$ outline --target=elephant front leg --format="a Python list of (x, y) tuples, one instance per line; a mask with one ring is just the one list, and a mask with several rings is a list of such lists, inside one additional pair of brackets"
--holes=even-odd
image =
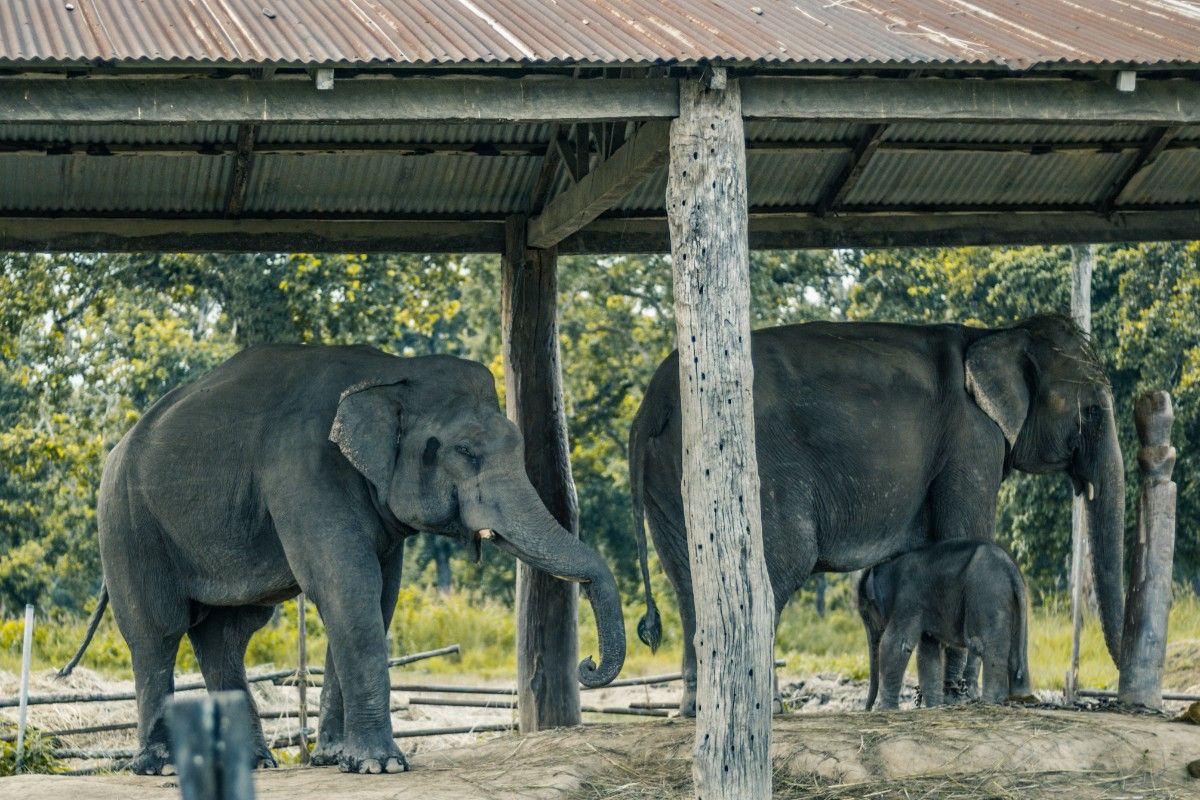
[(889, 625), (881, 637), (879, 655), (881, 692), (878, 706), (883, 710), (894, 710), (899, 708), (899, 699), (903, 684), (904, 675), (914, 647), (914, 642), (920, 634), (911, 635), (895, 626)]
[(383, 622), (378, 603), (380, 584), (379, 565), (375, 562), (372, 569), (350, 569), (320, 588), (319, 594), (310, 592), (316, 599), (326, 622), (327, 634), (343, 699), (344, 735), (338, 761), (341, 771), (365, 773), (397, 772), (406, 771), (409, 766), (392, 738), (386, 643)]
[[(312, 755), (312, 764), (316, 766), (328, 766), (340, 763), (344, 745), (346, 727), (344, 699), (332, 645), (326, 651), (325, 672), (320, 702), (320, 714), (317, 743)], [(394, 612), (399, 591), (403, 554), (403, 542), (398, 542), (392, 551), (381, 563), (382, 588), (380, 609), (385, 632), (389, 628)]]

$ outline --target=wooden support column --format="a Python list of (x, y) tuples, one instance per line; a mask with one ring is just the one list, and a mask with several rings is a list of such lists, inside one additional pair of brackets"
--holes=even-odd
[(1134, 544), (1123, 628), (1118, 698), (1121, 703), (1162, 709), (1162, 679), (1171, 597), (1177, 486), (1171, 479), (1177, 453), (1169, 442), (1173, 418), (1171, 398), (1165, 391), (1146, 393), (1135, 404), (1135, 419), (1140, 445), (1138, 458), (1142, 481), (1137, 516), (1137, 538)]
[(697, 798), (751, 800), (771, 797), (770, 746), (772, 698), (773, 600), (763, 550), (752, 396), (745, 148), (739, 85), (718, 68), (704, 82), (685, 81), (680, 84), (680, 116), (671, 124), (669, 173), (666, 195), (673, 265), (684, 448), (682, 488), (697, 617), (697, 726), (693, 773)]
[[(1072, 551), (1069, 578), (1073, 632), (1070, 667), (1064, 683), (1064, 698), (1066, 703), (1073, 703), (1078, 685), (1078, 672), (1083, 612), (1085, 608), (1095, 608), (1095, 600), (1092, 572), (1088, 565), (1090, 561), (1090, 548), (1087, 537), (1085, 500), (1083, 496), (1074, 496), (1072, 504), (1072, 522), (1071, 533)], [(1095, 260), (1095, 245), (1072, 246), (1071, 317), (1085, 333), (1091, 333), (1091, 283)]]
[[(502, 261), (502, 332), (507, 416), (520, 428), (525, 444), (525, 465), (529, 478), (547, 508), (564, 528), (578, 536), (578, 506), (570, 465), (562, 389), (556, 313), (556, 250), (530, 250), (526, 248), (527, 217), (515, 216), (506, 220), (505, 250)], [(581, 724), (577, 670), (577, 587), (518, 561), (517, 570), (517, 673), (520, 728), (522, 732)]]

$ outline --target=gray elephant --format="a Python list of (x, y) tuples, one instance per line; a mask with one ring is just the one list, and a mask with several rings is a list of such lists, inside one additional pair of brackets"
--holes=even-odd
[(864, 571), (858, 582), (858, 606), (868, 637), (870, 678), (866, 709), (872, 709), (882, 683), (881, 709), (897, 709), (905, 671), (914, 648), (918, 654), (918, 673), (922, 704), (928, 708), (943, 704), (943, 647), (964, 648), (981, 660), (983, 667), (982, 700), (993, 703), (1030, 695), (1027, 649), (1027, 599), (1024, 581), (1014, 561), (995, 543), (950, 539), (914, 550)]
[[(579, 666), (579, 680), (588, 687), (606, 684), (618, 674), (626, 654), (622, 613), (614, 577), (598, 555), (557, 524), (526, 477), (521, 435), (500, 411), (491, 373), (481, 364), (441, 355), (403, 360), (368, 347), (317, 347), (274, 345), (245, 350), (191, 384), (176, 388), (151, 407), (110, 453), (102, 477), (97, 514), (105, 584), (119, 628), (131, 650), (138, 706), (140, 750), (131, 765), (135, 773), (160, 774), (169, 761), (162, 714), (181, 636), (190, 636), (208, 690), (247, 689), (244, 656), (250, 635), (268, 621), (274, 605), (303, 591), (320, 610), (329, 639), (315, 763), (338, 763), (345, 771), (392, 772), (408, 768), (392, 737), (385, 636), (396, 605), (404, 538), (420, 530), (461, 538), (479, 554), (482, 537), (537, 568), (583, 583), (597, 619), (601, 664), (585, 659)], [(260, 729), (255, 730), (259, 764), (273, 764)]]
[[(1041, 315), (1008, 328), (986, 329), (952, 325), (815, 323), (758, 330), (752, 336), (756, 438), (765, 553), (777, 614), (812, 573), (860, 570), (931, 542), (948, 539), (992, 540), (998, 486), (1009, 470), (1067, 473), (1077, 493), (1084, 493), (1100, 616), (1109, 653), (1117, 660), (1121, 638), (1124, 475), (1108, 385), (1088, 339), (1067, 318)], [(629, 463), (632, 505), (648, 613), (638, 623), (639, 637), (654, 649), (661, 638), (660, 620), (650, 589), (643, 518), (647, 519), (662, 564), (676, 592), (684, 627), (682, 713), (694, 714), (696, 665), (694, 602), (681, 491), (681, 428), (677, 353), (668, 357), (653, 375), (630, 432)], [(961, 675), (963, 652), (948, 653), (947, 676)]]

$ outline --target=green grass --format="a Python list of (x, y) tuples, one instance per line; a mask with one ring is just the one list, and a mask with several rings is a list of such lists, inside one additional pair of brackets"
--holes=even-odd
[[(416, 586), (403, 588), (391, 630), (396, 654), (426, 650), (457, 642), (463, 647), (460, 656), (433, 659), (405, 668), (407, 674), (468, 675), (473, 679), (504, 680), (514, 675), (515, 619), (510, 606), (468, 590), (444, 595)], [(857, 614), (843, 596), (835, 595), (831, 609), (822, 619), (801, 596), (786, 609), (777, 635), (777, 655), (788, 660), (786, 674), (800, 675), (821, 672), (839, 672), (855, 678), (867, 677), (865, 638)], [(1030, 668), (1037, 688), (1061, 688), (1070, 657), (1071, 629), (1067, 602), (1051, 596), (1034, 609), (1030, 626)], [(1200, 683), (1200, 646), (1200, 598), (1180, 586), (1171, 614), (1169, 631), (1168, 684)], [(669, 592), (657, 595), (663, 617), (663, 645), (655, 655), (636, 639), (636, 624), (643, 610), (640, 602), (625, 608), (628, 650), (624, 675), (635, 675), (677, 671), (679, 663), (681, 627)], [(288, 602), (274, 621), (253, 637), (247, 660), (250, 665), (290, 665), (296, 662), (295, 602)], [(83, 634), (85, 619), (40, 620), (35, 630), (34, 668), (40, 670), (60, 666), (70, 658)], [(109, 615), (100, 628), (82, 664), (116, 678), (130, 676), (129, 654)], [(1086, 619), (1082, 643), (1080, 683), (1085, 686), (1114, 688), (1117, 675), (1105, 649), (1097, 620)], [(20, 668), (21, 619), (0, 621), (0, 668), (14, 673)], [(585, 601), (580, 607), (580, 656), (599, 655), (590, 609)], [(325, 644), (323, 625), (309, 604), (309, 650), (311, 662), (321, 663)], [(178, 661), (179, 670), (195, 671), (195, 659), (185, 639)]]

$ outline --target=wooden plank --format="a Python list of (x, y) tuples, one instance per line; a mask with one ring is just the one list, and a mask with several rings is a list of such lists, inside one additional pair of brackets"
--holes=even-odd
[[(753, 214), (750, 219), (749, 240), (751, 249), (760, 250), (899, 247), (1064, 244), (1147, 241), (1180, 241), (1200, 239), (1200, 209), (1183, 207), (1175, 210), (1117, 211), (1108, 218), (1092, 212), (1059, 212), (1044, 210), (1025, 212), (915, 214), (861, 213), (846, 211), (822, 219), (811, 215)], [(561, 254), (611, 253), (663, 253), (671, 251), (666, 221), (654, 218), (622, 219), (600, 219), (563, 241), (558, 249)]]
[(676, 82), (671, 79), (595, 79), (540, 78), (518, 79), (470, 78), (360, 78), (339, 81), (335, 91), (319, 92), (309, 80), (220, 80), (191, 77), (179, 80), (98, 79), (94, 80), (0, 79), (0, 119), (13, 124), (110, 123), (264, 124), (269, 123), (521, 122), (665, 119), (674, 117), (678, 109)]
[[(344, 220), (292, 218), (286, 219), (188, 219), (0, 217), (0, 250), (60, 252), (97, 251), (122, 252), (357, 252), (496, 253), (503, 249), (504, 223), (498, 220)], [(1200, 239), (1200, 208), (1184, 206), (1173, 209), (1115, 211), (1109, 218), (1090, 211), (1043, 209), (1023, 211), (922, 214), (859, 213), (847, 210), (823, 219), (807, 214), (753, 213), (750, 218), (750, 248), (756, 250), (852, 247), (959, 246), (1062, 244), (1149, 241), (1180, 241)], [(601, 218), (563, 240), (557, 249), (561, 254), (664, 253), (671, 251), (665, 218)]]
[(669, 122), (650, 122), (645, 125), (613, 155), (599, 165), (568, 190), (553, 198), (539, 216), (529, 222), (528, 245), (537, 248), (550, 247), (591, 222), (621, 201), (649, 175), (666, 162)]
[(1023, 77), (988, 80), (931, 78), (905, 79), (883, 78), (840, 79), (789, 77), (758, 77), (743, 79), (743, 113), (747, 119), (781, 119), (855, 121), (882, 123), (901, 121), (943, 122), (1188, 124), (1200, 122), (1200, 84), (1187, 80), (1146, 80), (1132, 93), (1120, 93), (1108, 82), (1100, 80), (1075, 80)]
[(750, 348), (750, 301), (745, 152), (740, 95), (736, 81), (725, 81), (724, 69), (716, 68), (708, 86), (692, 80), (680, 84), (680, 116), (671, 125), (666, 199), (671, 239), (684, 449), (682, 491), (696, 613), (696, 740), (692, 770), (696, 796), (712, 800), (764, 800), (772, 796), (770, 749), (773, 670), (774, 607), (763, 547), (752, 394), (753, 376)]
[(1173, 558), (1175, 539), (1177, 486), (1171, 479), (1177, 452), (1169, 441), (1174, 416), (1170, 395), (1164, 391), (1145, 393), (1135, 404), (1136, 427), (1141, 447), (1138, 454), (1142, 483), (1137, 515), (1137, 535), (1133, 547), (1122, 637), (1118, 699), (1124, 704), (1158, 709), (1162, 707), (1162, 681), (1167, 639), (1167, 625), (1171, 602)]
[[(506, 221), (501, 283), (501, 327), (507, 414), (520, 430), (525, 441), (525, 469), (546, 508), (567, 531), (578, 537), (578, 504), (570, 465), (558, 343), (556, 254), (554, 249), (530, 250), (526, 247), (527, 218), (518, 215)], [(525, 733), (552, 727), (574, 726), (580, 723), (580, 696), (576, 667), (578, 660), (577, 614), (578, 594), (575, 584), (557, 578), (519, 561), (517, 565), (517, 681), (520, 728)]]
[(0, 249), (17, 251), (204, 252), (446, 252), (497, 253), (504, 247), (504, 223), (500, 221), (284, 219), (262, 220), (105, 218), (87, 219), (65, 218), (0, 218)]

